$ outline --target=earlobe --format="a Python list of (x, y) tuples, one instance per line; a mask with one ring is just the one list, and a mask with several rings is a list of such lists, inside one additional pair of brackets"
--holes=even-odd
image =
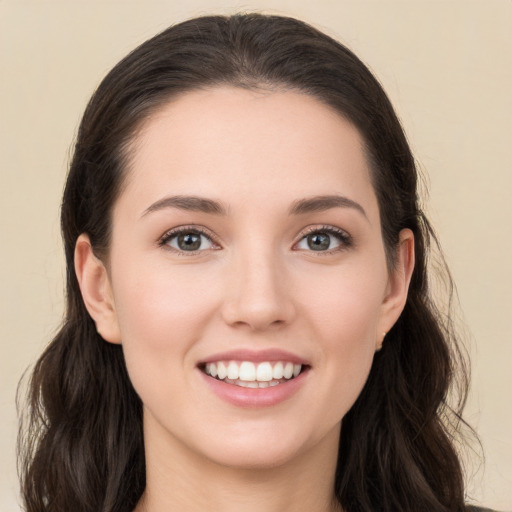
[(75, 271), (84, 303), (89, 313), (96, 325), (97, 331), (106, 341), (117, 344), (121, 343), (121, 338), (110, 281), (106, 267), (101, 260), (94, 255), (89, 238), (85, 233), (78, 237), (75, 247), (74, 260)]
[(400, 233), (394, 268), (390, 271), (388, 285), (386, 291), (386, 295), (382, 304), (382, 314), (376, 338), (376, 349), (379, 349), (383, 343), (385, 334), (389, 331), (398, 319), (406, 304), (409, 286), (414, 268), (415, 259), (414, 244), (414, 235), (410, 229), (403, 229)]

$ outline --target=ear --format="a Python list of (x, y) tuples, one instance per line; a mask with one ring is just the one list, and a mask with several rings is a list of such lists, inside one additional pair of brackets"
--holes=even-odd
[(380, 350), (386, 334), (393, 326), (398, 319), (404, 308), (406, 303), (410, 281), (414, 267), (415, 258), (414, 247), (414, 235), (410, 229), (404, 229), (400, 232), (398, 245), (396, 249), (395, 260), (395, 265), (390, 271), (384, 299), (382, 305), (379, 327), (376, 338), (376, 350)]
[(118, 344), (121, 343), (121, 338), (110, 281), (107, 270), (103, 262), (94, 255), (89, 238), (86, 234), (81, 234), (78, 238), (75, 246), (74, 261), (75, 270), (84, 303), (89, 313), (96, 325), (97, 330), (103, 339), (109, 342)]

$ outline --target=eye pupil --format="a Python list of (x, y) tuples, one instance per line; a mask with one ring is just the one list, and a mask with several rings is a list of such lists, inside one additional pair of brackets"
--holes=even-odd
[(199, 234), (191, 233), (186, 233), (184, 234), (180, 234), (177, 241), (178, 245), (181, 250), (189, 251), (198, 250), (201, 245), (201, 237)]
[(307, 236), (307, 240), (309, 248), (315, 251), (318, 251), (328, 249), (330, 244), (330, 239), (329, 235), (319, 233), (315, 233)]

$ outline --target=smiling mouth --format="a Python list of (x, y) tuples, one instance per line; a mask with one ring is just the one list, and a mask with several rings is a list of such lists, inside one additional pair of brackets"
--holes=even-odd
[(237, 386), (248, 388), (264, 388), (276, 386), (294, 379), (307, 369), (307, 365), (295, 364), (288, 361), (264, 362), (254, 363), (251, 361), (232, 361), (221, 361), (205, 363), (199, 367), (205, 374), (220, 381)]

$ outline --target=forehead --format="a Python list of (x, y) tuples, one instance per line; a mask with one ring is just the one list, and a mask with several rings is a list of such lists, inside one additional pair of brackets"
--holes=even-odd
[(171, 100), (146, 120), (136, 136), (132, 150), (125, 193), (137, 192), (137, 203), (147, 203), (169, 193), (177, 194), (232, 195), (226, 199), (257, 198), (284, 203), (303, 195), (336, 193), (355, 196), (354, 200), (366, 202), (373, 193), (368, 165), (361, 136), (354, 126), (331, 108), (315, 98), (303, 93), (292, 91), (254, 91), (228, 86), (189, 92)]

